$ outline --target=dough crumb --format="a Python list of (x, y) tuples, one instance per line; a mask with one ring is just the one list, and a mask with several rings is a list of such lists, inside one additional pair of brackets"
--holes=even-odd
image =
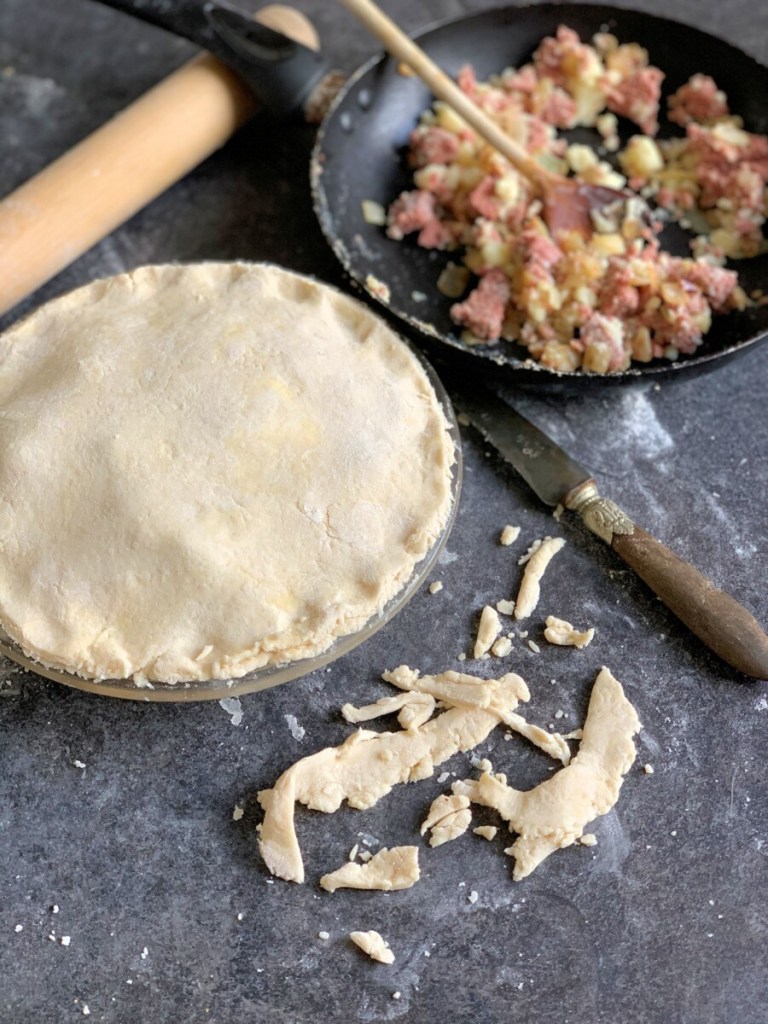
[(395, 959), (394, 954), (387, 943), (377, 931), (373, 930), (367, 932), (355, 931), (351, 932), (349, 936), (352, 941), (372, 959), (385, 964), (392, 964)]
[(471, 811), (469, 807), (469, 799), (463, 796), (449, 795), (441, 795), (434, 800), (426, 818), (419, 829), (422, 836), (430, 829), (431, 833), (429, 842), (431, 847), (435, 848), (464, 834), (471, 823)]
[(356, 859), (359, 849), (359, 845), (355, 844), (349, 852), (348, 857), (348, 861), (352, 862)]
[(553, 518), (558, 522), (560, 521), (565, 509), (560, 503), (555, 508), (552, 513)]
[(318, 938), (324, 941), (330, 939), (330, 934), (326, 931), (322, 930), (318, 932)]
[(84, 1016), (88, 1016), (92, 1013), (91, 1012), (88, 1005), (83, 1003), (82, 1008), (82, 1013)]
[(538, 654), (541, 650), (538, 644), (530, 638), (527, 642), (529, 647), (532, 652)]
[(295, 740), (300, 741), (304, 738), (306, 731), (298, 722), (296, 716), (292, 714), (286, 714), (284, 717), (292, 736)]
[(652, 764), (649, 763), (644, 765), (644, 772), (649, 775), (654, 773), (654, 768)]
[(498, 614), (493, 607), (486, 605), (483, 609), (481, 614), (476, 641), (474, 647), (474, 658), (478, 659), (488, 652), (501, 631), (501, 625)]
[(71, 944), (71, 936), (65, 935), (60, 938), (60, 945), (67, 947)]
[(514, 613), (515, 603), (513, 600), (500, 599), (496, 604), (496, 608), (499, 613), (510, 616)]
[(373, 855), (370, 851), (366, 850), (362, 850), (359, 855), (361, 861), (365, 863), (369, 862), (372, 859)]
[(239, 805), (235, 805), (232, 814), (232, 821), (238, 821), (242, 819), (244, 815), (244, 808)]
[(149, 952), (148, 947), (145, 946), (142, 950), (141, 954), (140, 955), (141, 959), (145, 960), (149, 957)]
[(84, 769), (86, 768), (86, 764), (79, 760), (74, 760), (73, 763), (74, 766), (79, 769)]
[(243, 710), (239, 699), (228, 697), (219, 700), (219, 704), (225, 712), (230, 715), (232, 726), (239, 726), (243, 719)]
[(504, 546), (509, 546), (517, 540), (521, 531), (519, 526), (506, 525), (501, 532), (500, 539), (500, 544)]
[(497, 657), (505, 657), (512, 651), (512, 643), (509, 637), (499, 637), (494, 643), (491, 648), (491, 653)]
[(596, 846), (598, 841), (596, 836), (592, 833), (584, 833), (579, 840), (580, 844), (586, 847), (592, 847)]
[(368, 890), (393, 891), (410, 888), (420, 877), (418, 861), (418, 848), (413, 845), (380, 849), (367, 863), (361, 864), (349, 862), (335, 871), (325, 875), (320, 880), (321, 887), (330, 893), (340, 888), (348, 888)]
[(395, 1000), (399, 1000), (401, 997), (401, 993), (400, 991), (396, 991), (392, 993), (392, 998)]
[(473, 829), (473, 833), (489, 841), (493, 840), (498, 832), (497, 826), (483, 825), (482, 826), (478, 826)]
[(540, 595), (540, 581), (547, 567), (552, 559), (565, 545), (565, 540), (561, 538), (545, 537), (530, 553), (525, 565), (525, 570), (518, 594), (514, 614), (516, 620), (527, 618), (537, 606)]
[(479, 900), (479, 895), (477, 891), (473, 890), (468, 894), (468, 901), (470, 904), (474, 904)]
[(546, 627), (543, 634), (549, 643), (560, 646), (573, 646), (579, 649), (586, 647), (592, 640), (596, 631), (591, 627), (584, 631), (577, 630), (571, 623), (553, 616), (547, 616)]
[(443, 585), (442, 581), (433, 581), (429, 586), (429, 592), (433, 595), (438, 593), (443, 590)]
[(461, 662), (465, 661), (467, 656), (465, 655), (467, 654), (463, 652), (457, 655), (457, 660)]

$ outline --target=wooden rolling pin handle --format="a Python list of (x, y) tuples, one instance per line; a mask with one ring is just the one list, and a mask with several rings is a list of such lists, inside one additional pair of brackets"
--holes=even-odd
[[(256, 110), (253, 98), (234, 73), (207, 53), (186, 64), (0, 202), (0, 314), (8, 311), (150, 202), (224, 144)], [(307, 20), (290, 8), (274, 5), (258, 13), (260, 21), (316, 49), (318, 40)]]
[(635, 525), (631, 534), (614, 533), (610, 546), (644, 581), (687, 627), (725, 662), (742, 673), (761, 679), (768, 679), (768, 637), (758, 622), (743, 606), (727, 593), (719, 589), (695, 568), (676, 555), (647, 532)]

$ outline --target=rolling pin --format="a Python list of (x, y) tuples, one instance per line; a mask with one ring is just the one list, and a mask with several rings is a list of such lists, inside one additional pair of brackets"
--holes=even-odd
[[(0, 201), (0, 315), (8, 311), (150, 202), (224, 144), (259, 108), (252, 83), (244, 73), (248, 54), (240, 62), (233, 44), (224, 40), (221, 49), (227, 53), (227, 64), (206, 52), (182, 66), (77, 145)], [(301, 13), (283, 5), (269, 5), (258, 12), (255, 18), (272, 43), (281, 41), (297, 51), (298, 74), (306, 80), (305, 94), (328, 73), (317, 57), (319, 42), (313, 26)], [(277, 90), (275, 112), (283, 114), (291, 102)], [(234, 12), (222, 9), (227, 18)]]

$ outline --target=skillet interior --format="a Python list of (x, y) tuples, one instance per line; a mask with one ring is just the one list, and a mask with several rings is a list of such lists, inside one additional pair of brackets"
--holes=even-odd
[[(455, 254), (420, 249), (412, 238), (399, 243), (387, 238), (382, 228), (364, 223), (360, 202), (371, 198), (386, 207), (402, 190), (413, 187), (403, 154), (410, 132), (433, 98), (420, 80), (397, 73), (397, 62), (387, 57), (371, 60), (350, 79), (321, 127), (313, 156), (311, 174), (315, 208), (323, 230), (346, 271), (364, 289), (410, 327), (432, 353), (436, 351), (499, 375), (499, 366), (519, 384), (565, 389), (666, 379), (709, 370), (768, 336), (768, 305), (718, 317), (697, 352), (674, 363), (662, 359), (607, 376), (579, 372), (563, 375), (527, 360), (524, 347), (502, 342), (494, 346), (466, 346), (449, 316), (450, 302), (434, 288), (441, 269)], [(492, 10), (438, 25), (417, 36), (424, 49), (452, 76), (469, 61), (480, 78), (526, 62), (543, 36), (553, 33), (564, 22), (586, 39), (602, 29), (614, 32), (622, 42), (636, 41), (648, 49), (651, 61), (665, 72), (661, 111), (666, 110), (666, 97), (697, 72), (710, 74), (729, 97), (731, 111), (741, 114), (748, 130), (768, 134), (768, 69), (726, 42), (681, 23), (634, 11), (587, 4), (545, 4)], [(768, 286), (768, 255), (733, 264), (746, 291)], [(568, 134), (596, 145), (600, 137), (585, 128)], [(662, 119), (660, 137), (679, 135), (682, 130)], [(638, 130), (620, 118), (623, 142)], [(390, 289), (387, 302), (376, 294), (376, 280)], [(682, 254), (685, 249), (665, 240), (667, 247)]]

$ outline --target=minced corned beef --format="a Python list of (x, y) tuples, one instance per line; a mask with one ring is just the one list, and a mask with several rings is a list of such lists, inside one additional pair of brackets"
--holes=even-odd
[[(569, 228), (568, 219), (544, 221), (535, 187), (471, 130), (445, 103), (436, 102), (411, 135), (409, 156), (416, 188), (402, 193), (389, 209), (387, 234), (396, 240), (413, 233), (425, 248), (462, 249), (465, 267), (478, 279), (465, 298), (449, 310), (469, 343), (492, 344), (502, 340), (521, 342), (533, 358), (556, 370), (610, 373), (662, 356), (671, 359), (697, 350), (714, 314), (744, 307), (747, 301), (734, 271), (722, 268), (726, 256), (751, 256), (767, 248), (763, 235), (768, 177), (768, 138), (748, 133), (729, 111), (727, 98), (710, 76), (695, 75), (669, 98), (669, 119), (685, 129), (685, 137), (656, 142), (662, 72), (649, 63), (648, 53), (636, 43), (621, 44), (610, 33), (599, 33), (587, 44), (572, 29), (561, 25), (554, 36), (543, 39), (528, 64), (480, 82), (469, 65), (458, 73), (459, 87), (520, 144), (552, 170), (573, 174), (588, 184), (640, 190), (678, 219), (696, 209), (708, 222), (711, 230), (691, 243), (700, 258), (680, 258), (661, 251), (655, 233), (628, 206), (621, 224), (598, 223), (589, 239)], [(584, 145), (569, 145), (557, 130), (579, 126), (597, 127), (617, 142), (615, 114), (629, 119), (645, 134), (633, 136), (618, 157), (623, 175)]]

